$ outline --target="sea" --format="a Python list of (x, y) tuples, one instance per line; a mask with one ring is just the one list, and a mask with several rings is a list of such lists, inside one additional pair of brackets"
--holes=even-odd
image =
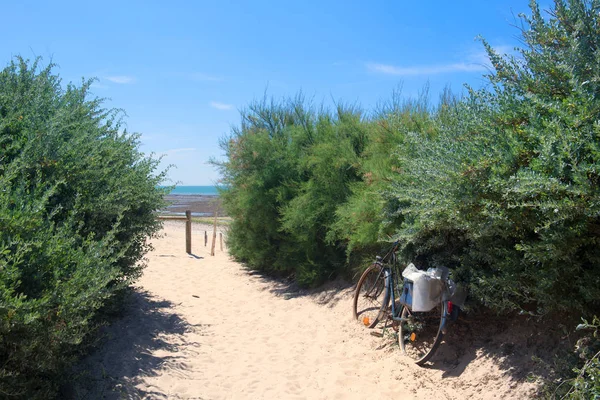
[(207, 195), (218, 196), (218, 191), (216, 186), (176, 186), (169, 194), (176, 195)]

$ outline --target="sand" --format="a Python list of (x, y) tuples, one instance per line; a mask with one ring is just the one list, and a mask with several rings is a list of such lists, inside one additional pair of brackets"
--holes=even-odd
[(152, 241), (156, 249), (148, 255), (149, 265), (136, 285), (134, 294), (123, 317), (104, 330), (105, 337), (98, 349), (83, 361), (78, 368), (80, 374), (69, 395), (74, 398), (139, 399), (476, 399), (494, 399), (527, 398), (536, 385), (511, 377), (498, 358), (488, 356), (475, 349), (462, 355), (459, 359), (426, 368), (416, 366), (403, 356), (391, 336), (376, 337), (351, 317), (352, 286), (341, 282), (335, 282), (317, 291), (301, 291), (288, 284), (246, 270), (216, 246), (216, 256), (210, 257), (210, 245), (204, 248), (204, 230), (212, 227), (193, 225), (193, 255), (186, 255), (183, 224), (170, 221), (165, 224), (163, 237)]

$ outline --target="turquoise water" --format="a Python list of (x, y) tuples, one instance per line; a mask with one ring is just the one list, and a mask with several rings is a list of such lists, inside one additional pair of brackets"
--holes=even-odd
[(218, 195), (218, 192), (216, 186), (178, 186), (169, 194), (180, 195)]

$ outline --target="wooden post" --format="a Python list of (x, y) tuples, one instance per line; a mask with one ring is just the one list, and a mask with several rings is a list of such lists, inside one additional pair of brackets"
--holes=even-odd
[(185, 211), (186, 219), (186, 253), (191, 254), (192, 250), (191, 249), (191, 228), (192, 226), (191, 213), (190, 209)]
[(207, 232), (205, 229), (205, 234), (204, 238), (206, 240), (204, 240), (205, 242), (205, 246), (206, 248), (208, 239)]
[(217, 225), (217, 221), (218, 213), (215, 212), (214, 224), (213, 235), (211, 250), (211, 256), (214, 256), (215, 254), (216, 233)]
[(219, 233), (220, 241), (220, 250), (223, 251), (223, 236), (221, 232)]

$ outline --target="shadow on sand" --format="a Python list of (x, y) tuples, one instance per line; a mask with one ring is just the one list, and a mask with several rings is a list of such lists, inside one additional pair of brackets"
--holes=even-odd
[[(489, 312), (481, 311), (469, 314), (462, 314), (458, 321), (449, 326), (447, 333), (442, 344), (431, 361), (423, 368), (441, 370), (443, 379), (460, 377), (476, 359), (477, 369), (481, 368), (480, 364), (484, 359), (488, 359), (490, 368), (498, 368), (507, 379), (507, 384), (511, 385), (528, 380), (542, 379), (549, 381), (557, 378), (556, 374), (573, 345), (575, 339), (565, 336), (565, 327), (554, 321), (541, 322), (535, 318), (521, 315), (499, 316)], [(291, 280), (277, 279), (256, 271), (244, 270), (248, 277), (257, 278), (265, 284), (263, 290), (267, 290), (274, 295), (286, 299), (309, 297), (319, 304), (333, 309), (340, 301), (347, 302), (348, 310), (352, 309), (350, 297), (354, 290), (355, 285), (339, 279), (314, 289), (303, 289)], [(397, 347), (397, 339), (393, 338), (393, 345), (388, 337), (379, 348), (388, 348), (390, 344)], [(481, 378), (485, 380), (492, 376), (483, 374)]]
[(136, 386), (145, 377), (158, 375), (160, 370), (168, 369), (185, 375), (186, 367), (180, 361), (179, 348), (185, 346), (193, 349), (199, 347), (197, 343), (187, 342), (184, 336), (186, 332), (205, 330), (207, 326), (193, 326), (189, 324), (172, 311), (174, 306), (172, 302), (154, 299), (149, 293), (136, 289), (131, 294), (123, 316), (101, 331), (101, 339), (95, 349), (74, 368), (71, 383), (63, 387), (61, 398), (70, 399), (143, 399), (147, 398), (158, 399), (167, 398), (166, 394), (142, 390)]
[[(521, 382), (541, 379), (548, 381), (556, 379), (556, 375), (572, 347), (568, 337), (564, 335), (564, 327), (550, 321), (542, 322), (531, 317), (514, 315), (510, 316), (501, 316), (485, 313), (471, 316), (463, 315), (457, 322), (450, 326), (442, 344), (427, 367), (443, 371), (442, 378), (460, 377), (475, 359), (479, 365), (482, 359), (487, 359), (506, 376), (508, 386)], [(485, 373), (480, 379), (488, 379)]]
[(339, 301), (345, 300), (347, 293), (353, 292), (355, 285), (347, 282), (341, 279), (337, 279), (315, 288), (308, 289), (302, 288), (291, 279), (282, 279), (274, 278), (258, 271), (246, 269), (244, 270), (248, 277), (253, 277), (266, 285), (263, 290), (267, 290), (274, 295), (285, 299), (286, 300), (302, 297), (310, 297), (318, 304), (332, 308), (336, 306)]

